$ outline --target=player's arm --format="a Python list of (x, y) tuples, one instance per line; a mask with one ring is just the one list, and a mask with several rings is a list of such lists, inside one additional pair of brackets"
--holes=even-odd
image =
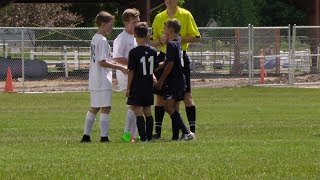
[(113, 58), (114, 61), (120, 64), (124, 65), (128, 65), (128, 59), (123, 57), (118, 57), (120, 58)]
[(160, 62), (159, 65), (155, 70), (155, 72), (159, 71), (160, 69), (164, 69), (165, 65), (165, 64), (164, 60), (163, 62)]
[(129, 97), (130, 93), (131, 86), (134, 75), (134, 71), (133, 70), (129, 70), (128, 73), (128, 81), (127, 86), (126, 97)]
[(170, 73), (171, 72), (174, 65), (174, 61), (170, 61), (166, 63), (164, 70), (162, 74), (157, 83), (157, 87), (158, 89), (162, 89), (164, 81), (166, 78)]
[(119, 36), (114, 40), (113, 45), (113, 60), (118, 63), (124, 65), (128, 66), (128, 60), (125, 55), (125, 41), (121, 38)]
[(154, 47), (162, 46), (163, 45), (167, 43), (167, 38), (164, 34), (162, 37), (155, 39), (154, 40), (151, 36), (149, 43), (150, 41), (150, 45)]
[(167, 40), (167, 37), (163, 35), (164, 36), (160, 36), (160, 31), (162, 31), (158, 28), (157, 23), (160, 23), (160, 20), (158, 16), (156, 16), (152, 25), (152, 28), (153, 32), (150, 38), (149, 44), (154, 47), (158, 47), (163, 45), (166, 44)]
[(121, 65), (114, 62), (109, 62), (105, 60), (100, 60), (102, 61), (99, 61), (100, 66), (107, 68), (116, 69), (121, 71), (125, 74), (129, 73), (128, 72), (127, 68)]
[(190, 13), (186, 15), (188, 19), (187, 32), (188, 36), (181, 37), (181, 43), (195, 43), (200, 42), (200, 38), (201, 36), (196, 23), (191, 13)]
[(200, 42), (200, 36), (193, 37), (191, 36), (187, 36), (185, 37), (181, 37), (181, 41), (182, 45), (184, 43), (196, 43)]

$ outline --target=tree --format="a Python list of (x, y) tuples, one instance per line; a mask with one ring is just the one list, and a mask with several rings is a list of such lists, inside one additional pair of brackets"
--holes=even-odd
[(247, 26), (248, 24), (252, 24), (256, 26), (285, 26), (289, 24), (294, 24), (305, 25), (307, 21), (306, 20), (306, 15), (304, 12), (289, 4), (288, 4), (286, 0), (253, 0), (204, 0), (199, 1), (189, 0), (185, 0), (184, 7), (190, 10), (194, 16), (197, 22), (198, 26), (206, 26), (210, 19), (214, 19), (218, 24), (220, 26)]
[(14, 3), (1, 10), (0, 15), (0, 22), (1, 26), (16, 27), (33, 27), (37, 26), (54, 27), (74, 27), (84, 19), (81, 16), (74, 13), (69, 12), (70, 4), (54, 3)]
[(70, 8), (71, 12), (78, 14), (79, 14), (86, 20), (77, 25), (77, 26), (88, 27), (92, 27), (96, 26), (95, 22), (95, 18), (98, 13), (103, 10), (108, 12), (115, 16), (115, 27), (118, 27), (123, 26), (121, 18), (121, 13), (124, 11), (121, 11), (122, 7), (117, 3), (73, 3), (71, 7)]

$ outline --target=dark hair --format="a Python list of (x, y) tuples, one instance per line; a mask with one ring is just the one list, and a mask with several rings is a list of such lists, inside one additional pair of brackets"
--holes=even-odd
[(144, 38), (148, 36), (148, 30), (149, 32), (148, 26), (146, 22), (138, 22), (134, 29), (134, 32), (136, 36), (140, 38)]
[(123, 24), (125, 22), (129, 22), (131, 18), (135, 18), (140, 16), (140, 13), (138, 9), (134, 8), (130, 9), (127, 9), (123, 12), (122, 17)]
[(178, 19), (174, 18), (172, 19), (170, 19), (165, 22), (165, 24), (168, 28), (172, 28), (176, 34), (179, 34), (181, 29), (181, 25)]
[(100, 11), (97, 15), (95, 19), (96, 24), (98, 27), (101, 26), (101, 25), (103, 22), (108, 23), (113, 20), (115, 19), (115, 17), (109, 13), (105, 11)]

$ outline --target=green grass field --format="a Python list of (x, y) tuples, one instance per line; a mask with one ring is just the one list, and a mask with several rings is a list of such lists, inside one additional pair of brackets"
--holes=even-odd
[[(168, 142), (171, 136), (169, 116), (165, 116), (163, 139), (158, 141), (147, 143), (122, 143), (120, 137), (125, 121), (124, 94), (114, 92), (113, 97), (113, 108), (111, 113), (110, 132), (111, 143), (99, 143), (99, 124), (97, 120), (92, 135), (93, 143), (85, 144), (79, 143), (83, 131), (84, 119), (89, 103), (89, 92), (72, 93), (42, 94), (0, 94), (0, 179), (49, 179), (187, 179), (313, 179), (319, 179), (320, 172), (320, 91), (316, 89), (270, 88), (251, 88), (194, 89), (194, 95), (197, 106), (197, 140), (186, 142)], [(184, 107), (182, 113), (185, 118)]]

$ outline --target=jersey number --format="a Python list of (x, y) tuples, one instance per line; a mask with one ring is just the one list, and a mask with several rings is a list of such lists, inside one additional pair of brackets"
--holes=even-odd
[[(154, 57), (152, 56), (148, 58), (148, 62), (150, 63), (150, 69), (149, 73), (150, 72), (149, 74), (151, 75), (153, 74), (154, 64)], [(146, 64), (146, 57), (142, 57), (140, 60), (140, 63), (142, 63), (143, 69), (143, 75), (147, 75)]]
[(94, 63), (95, 61), (95, 45), (91, 44), (91, 59)]
[(184, 67), (184, 62), (183, 55), (183, 51), (181, 50), (179, 51), (180, 55), (180, 59), (182, 67)]

